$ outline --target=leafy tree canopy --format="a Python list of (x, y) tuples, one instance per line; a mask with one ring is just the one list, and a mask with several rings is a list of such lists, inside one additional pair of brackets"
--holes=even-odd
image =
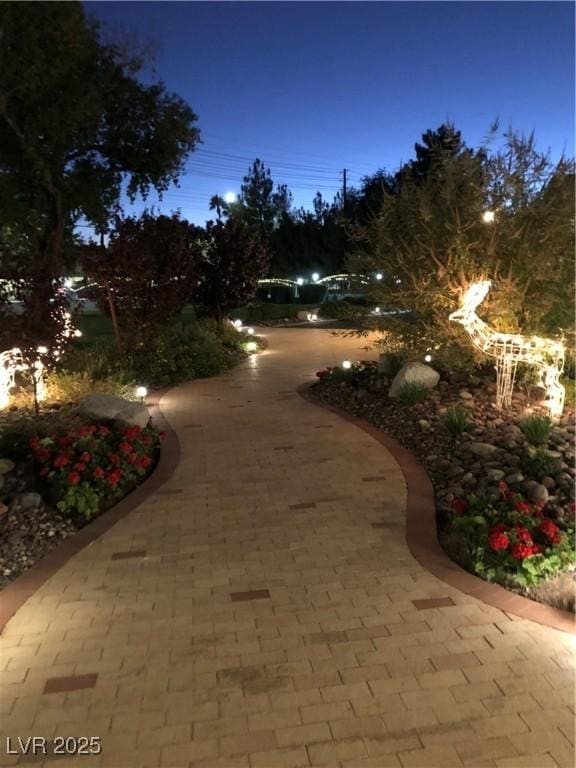
[(205, 237), (204, 230), (189, 223), (178, 216), (157, 216), (145, 211), (139, 218), (118, 219), (106, 247), (92, 244), (80, 248), (82, 264), (86, 273), (95, 283), (93, 294), (102, 312), (109, 315), (114, 308), (122, 336), (134, 338), (143, 338), (168, 321), (178, 317), (197, 285)]
[(178, 179), (185, 159), (199, 139), (194, 112), (181, 98), (168, 92), (162, 83), (144, 85), (137, 77), (144, 60), (121, 46), (104, 42), (98, 23), (88, 18), (79, 2), (37, 2), (33, 3), (5, 3), (0, 6), (0, 236), (4, 241), (3, 251), (11, 249), (15, 233), (26, 240), (22, 250), (34, 265), (50, 275), (59, 275), (64, 241), (81, 215), (98, 228), (104, 229), (119, 199), (123, 184), (131, 200), (153, 188), (161, 192)]

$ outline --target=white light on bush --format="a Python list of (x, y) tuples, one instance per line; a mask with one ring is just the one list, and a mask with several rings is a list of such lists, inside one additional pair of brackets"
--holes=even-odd
[(246, 333), (249, 335), (254, 335), (255, 331), (254, 332), (254, 328), (250, 327), (246, 329)]
[(251, 341), (246, 344), (246, 350), (251, 353), (256, 352), (258, 348), (258, 346), (256, 342), (255, 341)]
[(377, 272), (375, 276), (376, 280), (380, 281), (381, 280), (383, 279), (383, 274), (381, 272)]
[(424, 357), (425, 362), (429, 362), (428, 363), (432, 361), (432, 356), (430, 354), (426, 354)]
[(377, 314), (376, 315), (380, 314), (380, 307), (375, 307), (373, 310), (373, 314)]
[(347, 370), (350, 369), (351, 369), (352, 365), (351, 361), (347, 360), (344, 360), (342, 363), (342, 368)]
[(312, 313), (310, 316), (310, 320), (313, 321), (313, 322), (318, 320), (318, 315), (316, 313)]
[(312, 280), (313, 282), (317, 282), (320, 278), (320, 274), (318, 272), (314, 272), (312, 275)]
[(137, 397), (143, 400), (147, 395), (148, 393), (147, 387), (141, 385), (136, 387), (135, 393)]
[(240, 329), (242, 326), (242, 322), (240, 319), (235, 319), (233, 322), (233, 326), (234, 324), (235, 328)]
[(494, 211), (493, 211), (488, 210), (483, 213), (482, 218), (485, 223), (490, 223), (494, 222), (495, 218), (495, 214)]

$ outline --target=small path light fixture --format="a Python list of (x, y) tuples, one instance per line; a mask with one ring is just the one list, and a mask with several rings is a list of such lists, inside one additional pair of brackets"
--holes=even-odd
[(144, 385), (140, 385), (136, 387), (135, 392), (136, 395), (143, 403), (148, 393), (147, 387), (143, 386)]
[(344, 360), (341, 365), (343, 369), (347, 370), (351, 369), (352, 365), (352, 362), (348, 360)]

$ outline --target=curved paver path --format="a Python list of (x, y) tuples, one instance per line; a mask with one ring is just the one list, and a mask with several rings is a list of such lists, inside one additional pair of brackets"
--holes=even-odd
[[(307, 765), (424, 768), (573, 765), (573, 637), (508, 615), (436, 579), (413, 559), (404, 541), (405, 484), (399, 467), (383, 446), (359, 428), (301, 399), (295, 389), (321, 366), (364, 356), (361, 340), (335, 338), (326, 330), (270, 330), (270, 350), (222, 378), (185, 385), (166, 394), (160, 406), (181, 440), (182, 458), (171, 480), (53, 575), (9, 622), (2, 637), (2, 727), (14, 750), (18, 736), (100, 736), (104, 753), (73, 758), (66, 765), (135, 768), (191, 765), (264, 768)], [(7, 754), (2, 738), (2, 765), (16, 764), (18, 756)], [(36, 756), (33, 765), (58, 765)]]

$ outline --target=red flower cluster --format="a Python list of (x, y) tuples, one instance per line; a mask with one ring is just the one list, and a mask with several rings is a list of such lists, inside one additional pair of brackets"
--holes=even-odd
[[(84, 494), (102, 500), (112, 493), (114, 498), (119, 489), (134, 483), (137, 478), (145, 474), (152, 463), (151, 454), (161, 436), (152, 428), (141, 429), (138, 425), (118, 430), (104, 426), (86, 425), (76, 431), (53, 438), (33, 437), (30, 442), (39, 476), (52, 487), (67, 509), (72, 509), (78, 494)], [(72, 495), (72, 487), (76, 496)]]
[(540, 523), (539, 530), (548, 540), (551, 544), (555, 545), (559, 543), (561, 538), (560, 530), (556, 524), (552, 521), (548, 519), (545, 519)]
[(493, 530), (489, 536), (488, 540), (490, 548), (494, 551), (499, 551), (508, 549), (510, 544), (510, 540), (506, 533), (494, 530)]
[(469, 505), (467, 501), (463, 499), (455, 499), (452, 503), (452, 509), (455, 514), (459, 515), (463, 515), (468, 509)]

